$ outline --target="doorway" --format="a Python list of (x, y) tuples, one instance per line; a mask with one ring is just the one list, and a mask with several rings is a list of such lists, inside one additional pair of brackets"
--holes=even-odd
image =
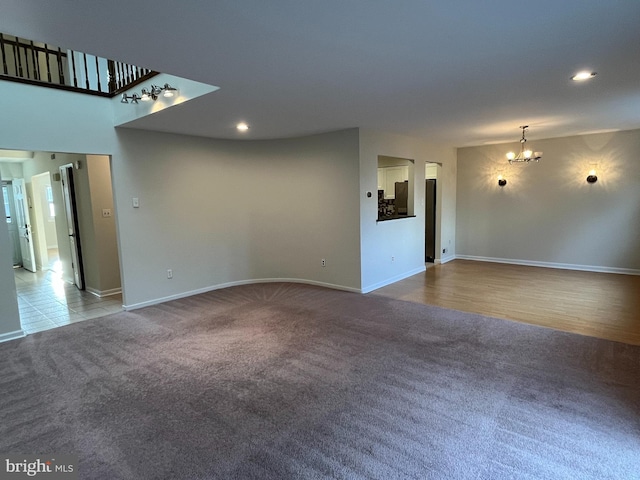
[[(3, 176), (2, 194), (7, 224), (11, 230), (13, 224), (18, 227), (13, 183), (24, 184), (22, 190), (32, 227), (30, 231), (36, 266), (31, 270), (23, 268), (18, 261), (14, 273), (22, 329), (28, 334), (122, 311), (122, 298), (113, 199), (109, 156), (38, 152), (30, 152), (22, 162), (3, 163), (4, 157), (0, 149), (0, 171)], [(65, 196), (77, 209), (74, 236), (82, 239), (83, 253), (87, 252), (85, 262), (72, 260), (70, 236), (65, 213)], [(85, 263), (87, 267), (82, 278), (83, 291), (75, 283), (75, 275), (71, 267)], [(70, 185), (73, 181), (74, 190), (64, 194), (62, 178)], [(1, 251), (0, 255), (14, 256), (15, 252)], [(94, 210), (103, 214), (94, 215)]]
[(425, 162), (425, 197), (423, 203), (425, 210), (425, 262), (427, 266), (433, 264), (440, 262), (439, 250), (441, 245), (440, 237), (439, 239), (441, 218), (438, 210), (439, 206), (438, 197), (441, 198), (442, 192), (437, 187), (438, 180), (441, 176), (442, 165), (434, 162)]
[(425, 194), (425, 263), (434, 263), (436, 256), (436, 179), (426, 179)]

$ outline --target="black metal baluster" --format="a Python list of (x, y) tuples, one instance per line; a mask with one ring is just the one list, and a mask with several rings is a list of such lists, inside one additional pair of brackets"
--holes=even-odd
[(117, 87), (119, 90), (122, 86), (122, 65), (119, 61), (116, 65), (117, 67)]
[(15, 43), (11, 43), (14, 60), (14, 76), (20, 76), (19, 73), (18, 65), (17, 60), (16, 44)]
[(97, 83), (97, 91), (101, 91), (101, 86), (100, 73), (98, 57), (96, 55), (95, 60), (96, 69)]
[(88, 76), (88, 69), (87, 64), (86, 53), (83, 53), (84, 67), (85, 73), (85, 77), (86, 89), (89, 90), (90, 90), (90, 88)]
[(3, 67), (3, 71), (4, 75), (8, 75), (8, 69), (6, 61), (5, 48), (5, 44), (4, 37), (2, 33), (0, 33), (0, 47), (2, 58)]
[(26, 72), (27, 78), (31, 79), (31, 77), (29, 68), (29, 64), (28, 45), (26, 44), (22, 44), (24, 50), (25, 62)]
[(32, 64), (34, 73), (34, 79), (36, 80), (40, 80), (40, 74), (39, 63), (37, 60), (37, 53), (33, 41), (30, 41), (31, 55)]
[(60, 47), (58, 47), (57, 58), (59, 82), (61, 85), (65, 85), (65, 78), (63, 65), (62, 60), (62, 52)]
[(52, 79), (50, 65), (49, 53), (49, 49), (47, 44), (44, 44), (45, 56), (46, 60), (47, 74), (47, 78), (49, 83), (52, 83)]
[(73, 77), (74, 87), (78, 87), (77, 75), (76, 70), (75, 60), (76, 56), (74, 51), (71, 51), (71, 57), (72, 67)]
[(113, 93), (116, 89), (115, 74), (115, 62), (112, 60), (107, 60), (108, 80), (108, 91), (109, 93)]
[(22, 62), (22, 56), (20, 50), (21, 43), (20, 43), (18, 38), (16, 38), (16, 47), (18, 58), (19, 69), (20, 73), (20, 77), (24, 78), (28, 78), (28, 76), (25, 76), (24, 68)]

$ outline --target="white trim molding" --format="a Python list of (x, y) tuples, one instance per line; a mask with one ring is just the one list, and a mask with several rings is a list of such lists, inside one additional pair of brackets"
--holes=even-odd
[(90, 287), (86, 287), (86, 291), (100, 298), (115, 295), (122, 293), (122, 289), (120, 288), (111, 289), (102, 291)]
[(399, 281), (409, 277), (426, 271), (426, 265), (415, 269), (395, 276), (378, 283), (364, 287), (359, 291), (362, 293), (368, 293), (372, 291), (383, 287)]
[(231, 282), (210, 286), (173, 295), (154, 299), (129, 305), (123, 305), (124, 311), (129, 311), (191, 296), (229, 287), (252, 284), (263, 283), (297, 283), (306, 284), (341, 290), (356, 293), (363, 293), (360, 289), (310, 280), (285, 278), (268, 278), (264, 279), (256, 279)]
[(454, 260), (457, 258), (456, 255), (446, 255), (440, 259), (440, 264), (444, 264)]
[(549, 262), (544, 262), (525, 260), (476, 256), (462, 255), (456, 255), (455, 258), (457, 259), (477, 261), (509, 264), (550, 268), (570, 270), (585, 271), (603, 273), (611, 273), (631, 275), (640, 275), (640, 270), (635, 269), (585, 265), (570, 264)]
[(2, 334), (0, 334), (0, 343), (9, 341), (24, 337), (26, 336), (25, 332), (22, 329), (11, 332), (9, 332)]

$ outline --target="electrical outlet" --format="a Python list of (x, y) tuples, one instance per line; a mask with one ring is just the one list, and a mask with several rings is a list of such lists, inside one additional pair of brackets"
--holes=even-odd
[(167, 277), (168, 279), (172, 279), (173, 278), (173, 274), (172, 269), (168, 269), (167, 272)]
[(323, 258), (321, 261), (321, 265), (322, 267), (326, 267), (326, 259)]
[(103, 209), (102, 210), (102, 216), (103, 218), (107, 218), (112, 216), (112, 210), (107, 208)]
[(391, 258), (392, 263), (393, 262), (395, 261), (395, 257), (393, 255)]
[(443, 248), (442, 251), (443, 254), (446, 254), (447, 250), (446, 248)]

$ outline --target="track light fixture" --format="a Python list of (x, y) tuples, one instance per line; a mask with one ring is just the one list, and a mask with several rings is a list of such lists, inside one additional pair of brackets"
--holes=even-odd
[(122, 96), (121, 103), (123, 103), (128, 104), (130, 99), (132, 104), (138, 104), (138, 100), (142, 99), (141, 98), (137, 93), (133, 93), (133, 94), (129, 96), (125, 93), (123, 93)]
[(129, 96), (125, 92), (122, 97), (121, 103), (129, 103), (129, 99), (134, 104), (138, 104), (138, 100), (145, 101), (149, 101), (151, 100), (156, 101), (159, 97), (161, 95), (166, 98), (170, 98), (175, 96), (177, 92), (177, 88), (171, 87), (167, 82), (162, 87), (152, 84), (150, 88), (142, 88), (140, 96), (136, 92)]

